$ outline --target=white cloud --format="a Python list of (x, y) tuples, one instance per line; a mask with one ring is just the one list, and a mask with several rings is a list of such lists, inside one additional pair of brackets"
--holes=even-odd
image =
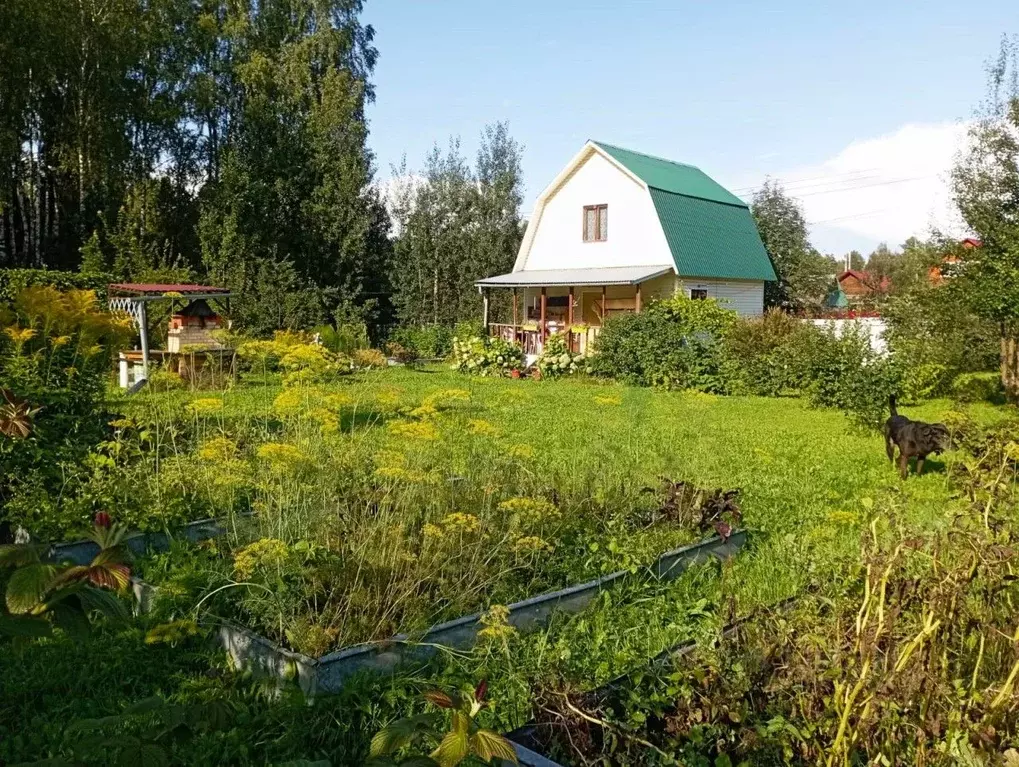
[[(950, 199), (948, 177), (955, 155), (965, 142), (967, 123), (908, 124), (889, 134), (853, 142), (828, 160), (816, 165), (799, 167), (775, 176), (785, 187), (787, 192), (801, 201), (808, 221), (811, 225), (814, 245), (823, 251), (842, 253), (848, 243), (877, 243), (883, 241), (896, 246), (912, 235), (926, 236), (934, 225), (947, 232), (961, 233), (961, 226)], [(747, 189), (736, 191), (747, 199), (751, 196)]]

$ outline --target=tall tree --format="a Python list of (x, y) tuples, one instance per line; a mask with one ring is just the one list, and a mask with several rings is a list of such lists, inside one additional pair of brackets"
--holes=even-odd
[(822, 303), (833, 284), (833, 274), (831, 262), (810, 244), (806, 221), (800, 205), (788, 195), (777, 181), (769, 179), (754, 195), (751, 205), (751, 210), (759, 232), (777, 273), (778, 281), (765, 283), (765, 303), (769, 306), (784, 306), (796, 309), (816, 307)]
[(459, 139), (452, 139), (445, 153), (436, 146), (429, 156), (419, 184), (411, 181), (405, 164), (393, 172), (405, 181), (393, 196), (392, 206), (398, 232), (393, 261), (394, 298), (400, 319), (411, 324), (448, 324), (481, 318), (481, 299), (474, 284), (481, 277), (510, 270), (520, 243), (522, 229), (520, 211), (522, 196), (521, 147), (510, 135), (505, 122), (485, 128), (474, 169), (462, 154)]
[(1002, 40), (999, 54), (988, 66), (988, 95), (969, 133), (968, 145), (958, 158), (952, 173), (952, 184), (955, 201), (963, 220), (982, 243), (981, 247), (967, 251), (960, 248), (958, 254), (962, 261), (959, 278), (952, 281), (952, 288), (964, 292), (975, 312), (998, 323), (1000, 335), (1000, 372), (1005, 391), (1012, 400), (1019, 400), (1019, 37), (1007, 37)]

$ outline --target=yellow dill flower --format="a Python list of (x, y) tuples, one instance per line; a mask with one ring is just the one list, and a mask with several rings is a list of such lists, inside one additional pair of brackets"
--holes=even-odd
[(553, 518), (559, 516), (559, 510), (549, 501), (545, 499), (524, 497), (517, 496), (506, 500), (499, 503), (497, 509), (505, 513), (517, 515), (530, 521), (536, 521), (547, 518)]
[(481, 527), (481, 521), (475, 515), (459, 512), (455, 512), (444, 517), (442, 521), (444, 526), (451, 531), (456, 531), (466, 533), (473, 533), (479, 531)]
[(413, 439), (417, 439), (427, 441), (435, 440), (438, 436), (438, 432), (435, 426), (431, 422), (423, 421), (415, 422), (393, 422), (389, 424), (388, 428), (391, 433), (397, 436)]
[(278, 567), (285, 563), (290, 553), (286, 544), (282, 540), (271, 538), (263, 538), (239, 550), (234, 556), (234, 568), (237, 575), (245, 579), (251, 577), (257, 568)]
[(619, 396), (609, 395), (598, 395), (593, 398), (593, 401), (597, 404), (605, 406), (616, 406), (621, 405), (621, 399)]
[(479, 436), (496, 436), (500, 431), (491, 423), (482, 419), (473, 419), (468, 422), (468, 430), (473, 434)]
[(555, 549), (552, 545), (541, 538), (536, 536), (523, 536), (515, 539), (511, 547), (514, 552), (519, 554), (524, 553), (550, 553)]
[(352, 404), (353, 400), (348, 394), (336, 392), (323, 394), (322, 399), (324, 405), (330, 409), (337, 410)]
[(221, 411), (223, 408), (223, 400), (215, 398), (200, 398), (190, 403), (187, 407), (191, 412), (197, 415), (209, 414)]
[(405, 454), (392, 450), (382, 450), (375, 454), (374, 459), (376, 466), (381, 467), (402, 467), (406, 466), (407, 458)]
[(257, 453), (258, 457), (277, 468), (296, 467), (310, 462), (311, 458), (297, 446), (286, 443), (265, 443), (258, 448)]
[(325, 408), (316, 408), (309, 413), (310, 417), (318, 421), (322, 433), (326, 435), (338, 433), (340, 424), (339, 419), (335, 413)]
[(203, 443), (199, 450), (199, 457), (207, 461), (225, 462), (235, 457), (238, 449), (236, 444), (227, 437), (216, 437)]
[(36, 331), (31, 328), (21, 328), (17, 326), (6, 327), (4, 331), (7, 336), (11, 338), (13, 342), (20, 345), (31, 339), (36, 335)]
[(510, 457), (520, 459), (524, 459), (533, 457), (535, 453), (533, 446), (525, 443), (510, 445), (507, 452)]
[(380, 466), (373, 472), (373, 476), (379, 479), (388, 480), (402, 480), (408, 477), (408, 471), (402, 467), (390, 466)]
[(429, 405), (437, 409), (441, 405), (450, 405), (456, 402), (469, 402), (471, 393), (463, 389), (450, 388), (436, 391), (426, 396), (422, 401), (422, 405)]
[(432, 404), (424, 403), (423, 404), (408, 411), (408, 415), (415, 418), (425, 419), (433, 417), (438, 414), (438, 411)]
[(437, 539), (443, 537), (444, 533), (443, 529), (439, 526), (431, 523), (425, 523), (422, 528), (422, 534), (427, 540), (428, 538)]
[(71, 341), (71, 336), (67, 335), (62, 335), (54, 338), (53, 343), (54, 347), (59, 347), (63, 346), (67, 344)]
[(839, 524), (849, 524), (857, 522), (859, 518), (858, 514), (848, 511), (837, 510), (829, 513), (828, 520), (831, 522)]
[(480, 616), (480, 621), (485, 627), (478, 632), (478, 638), (484, 641), (505, 640), (514, 635), (517, 631), (509, 622), (510, 612), (508, 607), (503, 605), (493, 605)]
[(294, 387), (285, 389), (273, 400), (273, 408), (275, 412), (281, 415), (294, 415), (304, 410), (308, 403), (309, 399), (309, 393), (307, 389), (303, 387), (296, 386)]

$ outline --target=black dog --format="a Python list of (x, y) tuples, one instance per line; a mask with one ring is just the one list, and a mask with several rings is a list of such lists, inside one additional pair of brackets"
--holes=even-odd
[(916, 475), (922, 474), (924, 462), (928, 454), (939, 454), (948, 447), (949, 435), (947, 427), (943, 424), (914, 421), (897, 413), (895, 395), (890, 395), (891, 416), (886, 422), (884, 428), (887, 456), (893, 463), (895, 447), (899, 448), (899, 469), (901, 477), (905, 479), (908, 472), (909, 458), (916, 457)]

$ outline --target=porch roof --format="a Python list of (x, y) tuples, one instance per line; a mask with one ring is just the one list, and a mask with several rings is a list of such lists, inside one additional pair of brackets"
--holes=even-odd
[(673, 272), (673, 267), (666, 265), (634, 266), (546, 270), (530, 270), (514, 272), (478, 280), (475, 284), (480, 287), (500, 287), (581, 286), (634, 285)]

